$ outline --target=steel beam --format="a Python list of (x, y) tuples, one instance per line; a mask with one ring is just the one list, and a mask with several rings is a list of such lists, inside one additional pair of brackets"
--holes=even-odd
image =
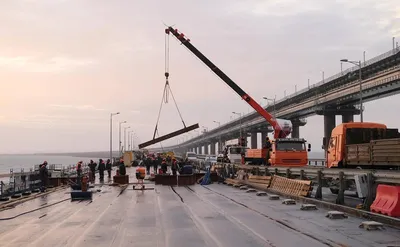
[(154, 139), (144, 143), (138, 145), (139, 149), (155, 144), (160, 142), (174, 137), (199, 128), (199, 124), (196, 124), (189, 126), (182, 129), (168, 134)]

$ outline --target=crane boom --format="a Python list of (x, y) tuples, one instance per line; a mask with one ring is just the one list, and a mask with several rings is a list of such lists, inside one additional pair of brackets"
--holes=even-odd
[(240, 96), (244, 100), (256, 111), (273, 127), (274, 131), (274, 138), (286, 138), (290, 134), (290, 130), (283, 128), (272, 115), (268, 112), (261, 106), (249, 95), (242, 89), (231, 79), (222, 71), (215, 65), (204, 55), (194, 46), (190, 43), (190, 39), (186, 38), (183, 33), (179, 33), (179, 30), (169, 27), (164, 31), (168, 35), (171, 33), (187, 48), (197, 57), (205, 64), (219, 77)]

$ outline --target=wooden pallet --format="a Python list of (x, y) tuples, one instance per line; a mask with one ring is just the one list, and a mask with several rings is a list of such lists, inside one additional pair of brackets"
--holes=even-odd
[(272, 177), (270, 176), (264, 176), (250, 175), (247, 181), (249, 183), (264, 185), (267, 187), (270, 185)]
[(278, 176), (273, 176), (269, 189), (286, 194), (297, 196), (305, 196), (305, 197), (309, 195), (312, 188), (311, 185), (311, 181), (303, 180), (289, 179), (284, 177)]
[(225, 182), (227, 185), (233, 185), (231, 186), (235, 185), (239, 185), (243, 184), (242, 180), (234, 179), (227, 178), (226, 177)]

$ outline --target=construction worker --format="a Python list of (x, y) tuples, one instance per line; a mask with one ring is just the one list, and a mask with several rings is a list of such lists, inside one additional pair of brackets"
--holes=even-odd
[(105, 165), (104, 161), (101, 159), (99, 159), (99, 164), (98, 168), (99, 172), (100, 182), (104, 182), (104, 172), (106, 168)]
[(163, 159), (161, 163), (161, 169), (164, 175), (165, 174), (166, 174), (168, 169), (167, 162), (166, 164), (166, 159)]
[(94, 183), (95, 181), (95, 176), (96, 166), (97, 166), (95, 162), (92, 160), (91, 159), (88, 165), (90, 170), (89, 176), (90, 178), (90, 182)]
[(120, 159), (119, 166), (119, 174), (122, 175), (126, 175), (126, 168), (124, 162), (124, 160), (122, 159)]
[(110, 160), (109, 158), (106, 162), (106, 169), (108, 173), (108, 178), (111, 178), (112, 165)]
[(136, 177), (138, 181), (139, 182), (137, 183), (142, 185), (142, 189), (144, 189), (144, 180), (146, 172), (145, 168), (142, 163), (136, 170)]
[(157, 166), (161, 165), (161, 164), (163, 160), (163, 158), (162, 158), (160, 153), (158, 153), (157, 156)]
[(178, 167), (178, 163), (176, 159), (174, 157), (172, 160), (171, 168), (173, 176), (176, 176), (177, 174)]
[(82, 170), (82, 163), (84, 162), (80, 161), (77, 163), (76, 169), (77, 173), (77, 183), (80, 184), (81, 184)]
[(171, 162), (172, 160), (169, 154), (168, 154), (166, 158), (166, 161), (168, 165), (171, 165)]
[(270, 157), (270, 152), (272, 145), (268, 136), (266, 138), (266, 143), (264, 147), (264, 149), (268, 149), (266, 151), (266, 161), (265, 165), (266, 163), (268, 166)]
[(39, 171), (41, 183), (41, 191), (44, 192), (47, 186), (48, 172), (47, 165), (47, 161), (44, 161), (42, 165), (40, 167)]
[(143, 160), (146, 167), (146, 174), (149, 175), (150, 175), (150, 171), (151, 163), (152, 162), (150, 156), (147, 156), (146, 158), (145, 156)]
[(157, 158), (156, 160), (154, 156), (150, 159), (152, 159), (152, 163), (154, 172), (154, 174), (158, 174), (158, 163)]

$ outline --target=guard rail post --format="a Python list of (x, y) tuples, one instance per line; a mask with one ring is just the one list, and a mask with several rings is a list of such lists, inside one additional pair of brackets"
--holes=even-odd
[(304, 169), (300, 170), (300, 180), (304, 180), (305, 178), (304, 170), (302, 170)]
[(322, 199), (322, 182), (323, 184), (322, 177), (323, 175), (321, 170), (318, 170), (317, 175), (317, 181), (318, 185), (315, 196), (316, 199)]
[(368, 189), (367, 195), (364, 201), (363, 206), (364, 209), (369, 211), (371, 206), (373, 202), (373, 190), (374, 180), (373, 175), (370, 171), (368, 174), (367, 172), (367, 191)]
[(339, 190), (336, 201), (336, 204), (343, 205), (344, 205), (344, 198), (345, 184), (344, 173), (345, 172), (341, 171), (339, 173)]
[(290, 179), (291, 176), (291, 172), (289, 168), (287, 169), (286, 170), (286, 177)]
[(275, 170), (274, 175), (278, 175), (278, 168), (275, 168)]
[(265, 173), (265, 176), (271, 176), (271, 174), (268, 168), (266, 166), (264, 169)]

